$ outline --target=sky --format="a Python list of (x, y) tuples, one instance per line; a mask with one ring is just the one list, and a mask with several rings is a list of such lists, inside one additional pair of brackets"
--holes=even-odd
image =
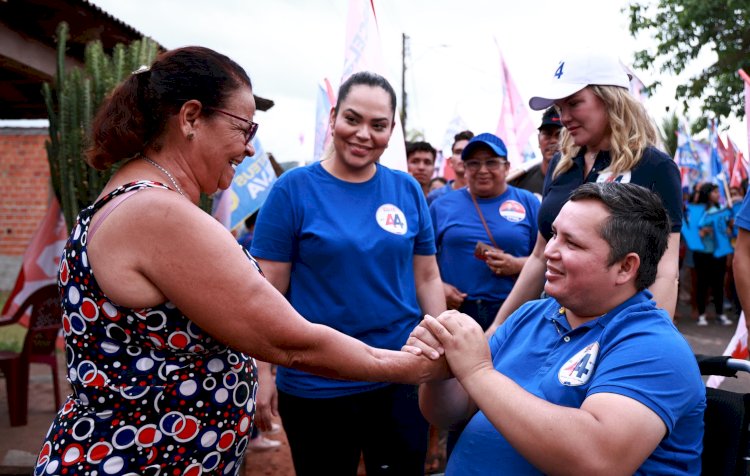
[[(625, 64), (632, 65), (634, 50), (655, 46), (650, 36), (630, 37), (626, 0), (535, 0), (531, 1), (479, 0), (374, 0), (386, 68), (385, 74), (396, 90), (401, 105), (402, 33), (410, 37), (404, 82), (407, 100), (407, 131), (418, 131), (438, 149), (450, 148), (446, 134), (449, 123), (457, 117), (475, 133), (496, 131), (500, 110), (499, 49), (523, 97), (527, 100), (568, 50), (584, 48), (602, 49), (617, 55)], [(340, 82), (344, 59), (348, 0), (89, 0), (94, 4), (170, 49), (188, 45), (207, 46), (229, 56), (245, 68), (252, 80), (255, 94), (273, 100), (276, 104), (267, 112), (258, 111), (254, 120), (260, 124), (258, 135), (266, 150), (273, 152), (279, 161), (309, 161), (313, 155), (317, 90), (324, 77), (336, 85)], [(658, 124), (666, 107), (682, 109), (672, 96), (679, 79), (654, 71), (635, 71), (646, 84), (657, 78), (666, 84), (645, 103)], [(746, 150), (746, 130), (740, 120), (729, 121), (731, 137)], [(535, 122), (540, 122), (541, 112), (531, 112)], [(711, 58), (710, 52), (699, 59), (706, 64)], [(698, 108), (690, 111), (692, 119), (698, 116)]]

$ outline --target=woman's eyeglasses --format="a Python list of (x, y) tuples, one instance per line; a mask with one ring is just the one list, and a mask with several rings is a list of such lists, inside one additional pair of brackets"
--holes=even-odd
[(214, 108), (209, 108), (212, 110), (236, 119), (245, 123), (249, 125), (248, 129), (244, 131), (245, 139), (244, 144), (247, 145), (255, 136), (260, 125), (248, 119), (241, 117), (220, 109)]
[(468, 160), (464, 162), (465, 167), (470, 170), (474, 172), (479, 171), (483, 165), (489, 170), (498, 170), (502, 166), (506, 166), (509, 162), (505, 160), (498, 158), (492, 158), (485, 160)]

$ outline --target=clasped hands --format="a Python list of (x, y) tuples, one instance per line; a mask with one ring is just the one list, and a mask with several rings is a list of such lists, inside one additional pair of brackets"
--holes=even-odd
[(435, 318), (427, 314), (422, 321), (410, 334), (402, 350), (417, 355), (423, 355), (432, 360), (436, 360), (445, 355), (451, 371), (460, 381), (478, 371), (492, 368), (492, 363), (488, 343), (483, 331), (480, 326), (472, 317), (454, 310), (447, 310)]
[(494, 274), (500, 276), (513, 276), (519, 274), (523, 266), (523, 262), (516, 257), (500, 249), (493, 248), (484, 251), (485, 263)]

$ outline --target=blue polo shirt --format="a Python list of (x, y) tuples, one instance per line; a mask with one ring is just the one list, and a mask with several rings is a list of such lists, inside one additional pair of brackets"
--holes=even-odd
[(735, 218), (735, 225), (740, 228), (750, 231), (750, 194), (747, 194), (744, 199), (741, 207)]
[[(700, 475), (705, 399), (705, 390), (695, 358), (688, 344), (673, 324), (665, 311), (657, 308), (648, 290), (638, 293), (600, 318), (589, 321), (571, 330), (558, 302), (552, 298), (528, 302), (516, 311), (491, 338), (489, 343), (494, 367), (530, 393), (554, 404), (579, 408), (587, 396), (599, 393), (612, 393), (627, 396), (647, 406), (661, 418), (667, 429), (667, 435), (636, 473), (646, 475), (663, 474)], [(480, 410), (472, 418), (462, 433), (448, 463), (446, 475), (537, 475), (543, 474), (525, 460), (493, 426)]]
[(623, 183), (631, 183), (645, 187), (659, 195), (670, 217), (673, 232), (680, 232), (682, 224), (682, 204), (681, 181), (679, 170), (674, 161), (664, 153), (650, 146), (645, 149), (640, 162), (631, 170), (614, 177), (607, 172), (601, 173), (610, 165), (611, 159), (608, 151), (600, 151), (588, 176), (584, 177), (585, 166), (584, 161), (585, 147), (581, 148), (578, 154), (573, 160), (573, 167), (553, 179), (554, 172), (560, 159), (559, 153), (553, 158), (545, 178), (544, 196), (539, 213), (539, 231), (548, 242), (552, 235), (551, 226), (572, 192), (584, 183), (591, 182), (616, 181)]
[[(290, 281), (286, 297), (295, 309), (309, 321), (329, 326), (375, 347), (397, 350), (405, 343), (410, 332), (422, 319), (417, 299), (413, 264), (415, 255), (434, 255), (436, 251), (429, 211), (420, 185), (408, 174), (378, 165), (374, 176), (364, 183), (353, 183), (340, 180), (325, 170), (319, 162), (285, 172), (274, 185), (258, 215), (251, 251), (256, 258), (291, 263)], [(277, 386), (282, 391), (303, 398), (331, 398), (367, 391), (387, 385), (383, 383), (345, 381), (321, 377), (291, 368), (278, 367)]]

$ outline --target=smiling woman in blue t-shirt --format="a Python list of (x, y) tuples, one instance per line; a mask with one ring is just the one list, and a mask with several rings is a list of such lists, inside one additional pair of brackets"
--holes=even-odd
[[(336, 106), (330, 114), (333, 150), (324, 161), (288, 172), (278, 180), (259, 214), (251, 253), (258, 258), (269, 281), (287, 297), (296, 310), (312, 322), (326, 325), (374, 346), (399, 350), (424, 313), (438, 315), (445, 307), (430, 217), (421, 187), (406, 173), (391, 170), (377, 163), (388, 144), (394, 126), (395, 94), (387, 80), (375, 74), (364, 72), (355, 74), (342, 84)], [(427, 442), (427, 424), (419, 411), (415, 386), (335, 380), (280, 366), (277, 373), (278, 408), (290, 445), (297, 475), (318, 474), (356, 475), (360, 456), (363, 452), (368, 474), (377, 474), (386, 466), (397, 475), (423, 474)], [(274, 398), (259, 399), (258, 420), (270, 419)]]

